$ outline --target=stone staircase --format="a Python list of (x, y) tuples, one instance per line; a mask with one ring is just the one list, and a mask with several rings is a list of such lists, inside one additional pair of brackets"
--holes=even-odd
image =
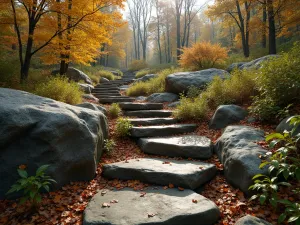
[[(100, 192), (95, 195), (87, 207), (84, 214), (84, 224), (147, 225), (145, 224), (178, 225), (211, 225), (216, 223), (220, 216), (220, 212), (217, 206), (210, 200), (196, 193), (203, 185), (213, 179), (217, 173), (217, 169), (214, 164), (193, 160), (182, 160), (151, 158), (151, 155), (170, 157), (181, 157), (187, 159), (209, 159), (213, 153), (213, 147), (212, 142), (208, 138), (190, 134), (196, 130), (197, 124), (178, 124), (178, 120), (171, 117), (173, 111), (163, 110), (163, 104), (125, 102), (126, 96), (122, 98), (113, 96), (108, 98), (106, 94), (99, 102), (110, 100), (112, 101), (121, 99), (125, 101), (119, 104), (122, 109), (125, 116), (128, 116), (133, 125), (131, 132), (131, 137), (135, 139), (143, 152), (149, 154), (149, 158), (125, 160), (126, 161), (103, 165), (103, 176), (110, 179), (133, 180), (138, 180), (158, 186), (148, 188), (141, 193), (127, 188), (120, 191), (112, 191), (106, 190), (104, 195)], [(114, 199), (118, 199), (118, 203), (109, 205), (110, 207), (102, 207), (103, 202), (109, 202)], [(168, 189), (162, 187), (173, 185), (176, 188)], [(105, 88), (111, 87), (108, 85), (104, 85), (100, 88)], [(114, 91), (118, 87), (112, 86)]]

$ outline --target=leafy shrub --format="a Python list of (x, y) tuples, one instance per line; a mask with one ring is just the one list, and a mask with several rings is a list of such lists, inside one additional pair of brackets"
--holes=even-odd
[(117, 118), (121, 112), (121, 109), (118, 103), (114, 103), (110, 106), (109, 111), (109, 116), (112, 118)]
[(107, 155), (111, 155), (116, 145), (115, 141), (112, 139), (108, 139), (104, 140), (104, 148)]
[[(300, 123), (300, 117), (296, 116), (291, 118), (288, 122), (295, 128), (289, 132), (271, 134), (266, 137), (266, 141), (270, 142), (270, 149), (276, 148), (273, 152), (269, 152), (266, 157), (267, 159), (262, 162), (260, 168), (268, 167), (268, 175), (259, 174), (253, 177), (254, 183), (249, 189), (259, 192), (258, 194), (252, 196), (251, 200), (258, 199), (261, 204), (270, 203), (275, 209), (279, 205), (284, 206), (285, 211), (279, 216), (278, 223), (280, 224), (288, 218), (287, 222), (290, 223), (294, 222), (299, 225), (300, 221), (300, 210), (299, 197), (300, 191), (297, 187), (297, 181), (299, 184), (300, 178), (300, 163), (299, 146), (300, 134), (294, 135), (295, 130)], [(290, 191), (296, 196), (288, 199), (280, 199), (280, 195), (277, 193), (284, 187), (289, 187)]]
[[(292, 103), (300, 103), (300, 45), (299, 41), (290, 52), (284, 54), (280, 57), (269, 61), (265, 63), (261, 69), (257, 71), (259, 96), (255, 98), (251, 108), (253, 113), (255, 114), (263, 120), (272, 120), (279, 110), (287, 106)], [(263, 103), (268, 102), (274, 106), (274, 112), (266, 113), (266, 112), (270, 111), (270, 105)]]
[(189, 88), (187, 92), (187, 97), (190, 98), (195, 98), (199, 96), (203, 91), (201, 88), (198, 88), (194, 86), (193, 86), (189, 87)]
[(208, 42), (205, 42), (201, 43), (196, 43), (191, 46), (193, 47), (186, 48), (186, 47), (182, 49), (182, 54), (179, 61), (180, 66), (184, 68), (188, 68), (194, 70), (200, 70), (209, 68), (213, 67), (217, 64), (224, 63), (224, 60), (228, 57), (227, 54), (227, 49), (220, 46), (220, 44), (212, 44)]
[(98, 80), (99, 82), (100, 77), (107, 78), (105, 79), (111, 80), (115, 80), (115, 77), (112, 72), (103, 70), (98, 71), (98, 74), (97, 74), (99, 78)]
[(144, 69), (148, 67), (148, 64), (143, 60), (134, 60), (134, 62), (133, 60), (129, 66), (129, 71), (133, 71), (131, 72), (138, 71)]
[(41, 201), (41, 189), (45, 189), (48, 193), (49, 191), (49, 185), (52, 183), (56, 183), (56, 181), (50, 178), (52, 177), (48, 176), (47, 175), (46, 177), (45, 172), (49, 166), (50, 165), (44, 165), (38, 168), (35, 175), (29, 177), (27, 172), (24, 167), (24, 169), (23, 170), (23, 165), (17, 170), (19, 175), (21, 178), (18, 180), (16, 182), (7, 193), (7, 195), (15, 192), (24, 191), (24, 195), (20, 200), (21, 205), (27, 201), (29, 201), (33, 207), (37, 207), (38, 205)]
[(200, 96), (199, 96), (195, 98), (189, 98), (182, 96), (181, 95), (180, 104), (181, 105), (178, 105), (173, 113), (173, 116), (178, 119), (185, 119), (187, 120), (192, 119), (201, 120), (207, 118), (208, 106), (206, 99)]
[(118, 118), (116, 126), (116, 135), (119, 137), (126, 137), (131, 135), (130, 132), (130, 131), (133, 126), (130, 121), (126, 118), (119, 117), (121, 118)]
[(62, 77), (52, 77), (48, 79), (46, 83), (37, 85), (37, 87), (34, 93), (41, 96), (50, 98), (59, 101), (74, 105), (78, 104), (82, 101), (82, 97), (83, 93), (80, 89), (79, 85), (73, 81), (69, 82), (70, 81), (66, 78)]
[(148, 81), (144, 82), (140, 82), (134, 83), (128, 90), (127, 88), (126, 94), (130, 96), (148, 96), (154, 93), (163, 92), (165, 91), (165, 78), (169, 75), (183, 70), (179, 69), (176, 69), (172, 68), (170, 69), (166, 69), (158, 73), (158, 76)]

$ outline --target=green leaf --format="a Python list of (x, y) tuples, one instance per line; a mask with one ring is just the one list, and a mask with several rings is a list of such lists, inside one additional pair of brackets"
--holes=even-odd
[(267, 142), (273, 139), (279, 139), (283, 140), (284, 138), (284, 136), (282, 134), (278, 133), (273, 133), (271, 134), (266, 136), (266, 140)]
[(266, 177), (266, 176), (262, 174), (258, 174), (256, 175), (251, 179), (254, 180), (261, 177)]
[(288, 223), (294, 222), (294, 221), (298, 220), (300, 216), (293, 216), (288, 219)]
[(27, 172), (24, 170), (19, 169), (17, 170), (19, 175), (21, 176), (19, 177), (25, 178), (29, 177), (28, 176)]
[(282, 199), (284, 200), (278, 200), (277, 202), (281, 203), (285, 205), (290, 205), (293, 203), (288, 200)]
[(265, 202), (267, 198), (268, 197), (264, 194), (263, 194), (261, 195), (260, 195), (259, 199), (261, 205), (262, 203), (262, 206)]
[(277, 202), (275, 198), (272, 198), (269, 200), (271, 204), (274, 208), (277, 206)]
[(283, 213), (279, 216), (278, 221), (279, 224), (283, 222), (286, 218), (287, 217), (285, 213)]
[(252, 201), (258, 198), (258, 196), (257, 195), (253, 195), (249, 200), (250, 201)]
[(274, 140), (270, 142), (269, 146), (271, 149), (275, 147), (281, 140)]
[(35, 201), (38, 203), (42, 202), (41, 201), (41, 195), (39, 194), (38, 193), (35, 197)]
[(55, 183), (58, 183), (53, 179), (47, 179), (47, 181)]
[(295, 171), (295, 173), (297, 180), (300, 180), (300, 168), (298, 167)]
[[(259, 167), (261, 169), (265, 167), (265, 166), (269, 164), (269, 162), (267, 161), (262, 163), (261, 163)], [(260, 173), (259, 175), (261, 175)]]
[(289, 171), (288, 170), (284, 170), (283, 173), (284, 178), (287, 180), (289, 176)]
[(38, 168), (36, 172), (36, 176), (39, 176), (45, 172), (49, 166), (50, 165), (42, 165), (42, 166)]
[(49, 191), (49, 187), (50, 186), (47, 185), (43, 186), (46, 191), (49, 192), (50, 190)]
[(278, 190), (278, 186), (274, 184), (270, 185), (270, 187), (275, 191), (276, 191)]

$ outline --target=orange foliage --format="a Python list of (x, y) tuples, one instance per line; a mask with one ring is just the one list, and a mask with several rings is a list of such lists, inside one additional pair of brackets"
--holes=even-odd
[(195, 70), (199, 70), (213, 67), (218, 63), (222, 63), (228, 56), (228, 51), (227, 49), (220, 46), (220, 44), (212, 44), (209, 42), (205, 42), (201, 43), (195, 43), (192, 47), (188, 48), (184, 48), (182, 49), (183, 53), (180, 58), (179, 63), (181, 67)]

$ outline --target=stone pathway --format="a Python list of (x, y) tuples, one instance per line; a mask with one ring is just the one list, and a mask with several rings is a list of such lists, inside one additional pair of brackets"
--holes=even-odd
[[(126, 189), (119, 191), (102, 190), (92, 198), (84, 213), (84, 225), (94, 224), (133, 225), (159, 224), (164, 225), (213, 225), (218, 221), (220, 214), (218, 207), (211, 201), (195, 192), (216, 176), (217, 170), (214, 164), (207, 163), (199, 161), (175, 160), (152, 158), (134, 159), (116, 163), (103, 165), (103, 176), (111, 179), (132, 180), (138, 180), (160, 186), (151, 186), (142, 194), (131, 189)], [(131, 135), (137, 142), (142, 151), (148, 154), (170, 157), (179, 157), (193, 159), (209, 159), (213, 153), (212, 143), (208, 138), (185, 133), (193, 133), (198, 126), (194, 124), (178, 124), (178, 120), (171, 118), (172, 111), (163, 110), (163, 104), (155, 103), (132, 103), (136, 99), (125, 96), (120, 96), (119, 87), (132, 81), (133, 75), (126, 73), (121, 80), (98, 85), (93, 91), (94, 95), (99, 98), (99, 103), (119, 103), (124, 115), (128, 116), (133, 125)], [(162, 186), (174, 185), (174, 189), (166, 189)]]

